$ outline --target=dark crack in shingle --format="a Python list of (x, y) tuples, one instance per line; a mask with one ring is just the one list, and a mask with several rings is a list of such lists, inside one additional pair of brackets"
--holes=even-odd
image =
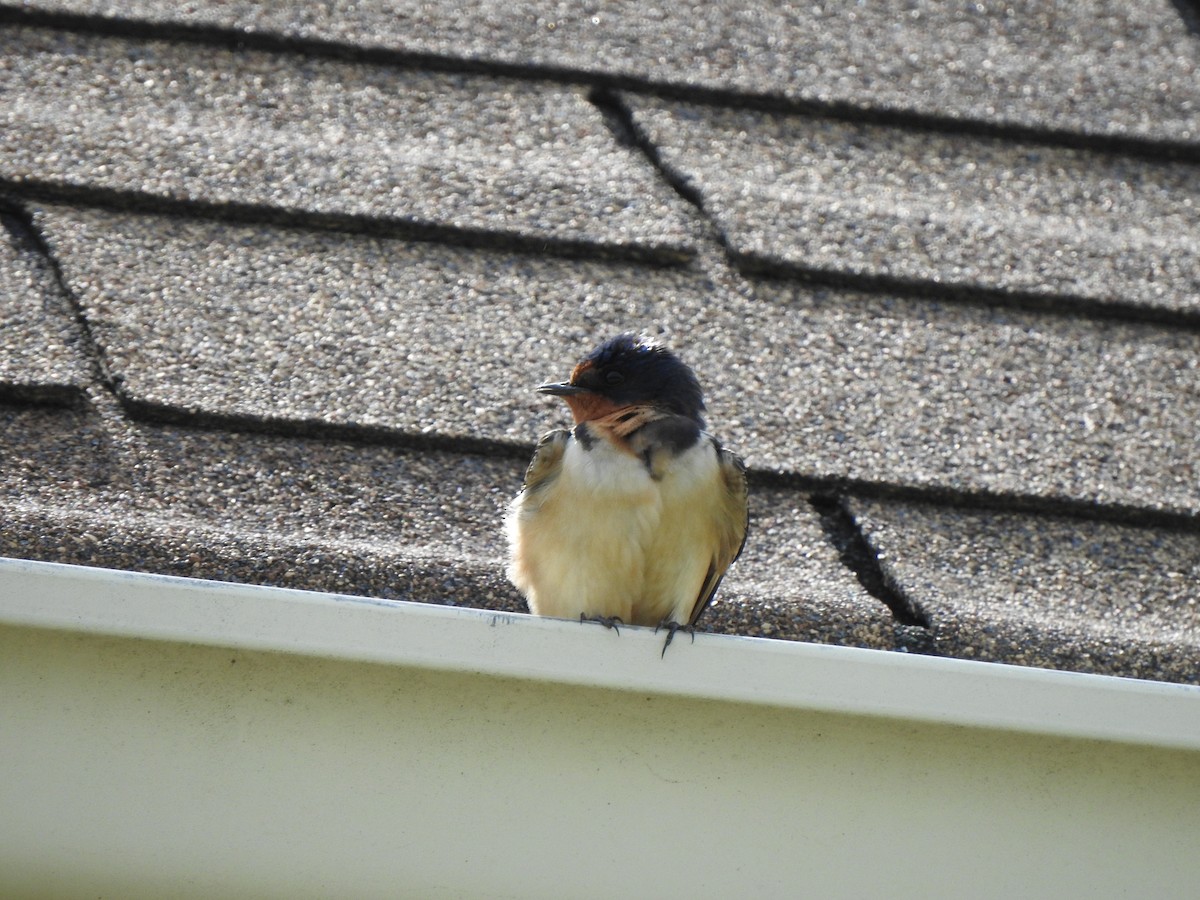
[(79, 345), (80, 333), (62, 291), (58, 287), (47, 261), (39, 252), (24, 220), (0, 206), (0, 397), (37, 403), (70, 404), (78, 401), (89, 376), (87, 360)]

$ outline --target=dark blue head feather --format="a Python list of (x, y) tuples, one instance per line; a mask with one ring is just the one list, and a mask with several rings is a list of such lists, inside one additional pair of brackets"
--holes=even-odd
[(601, 395), (620, 405), (649, 405), (689, 418), (704, 428), (702, 414), (705, 409), (701, 388), (692, 370), (671, 351), (661, 345), (626, 332), (608, 340), (595, 349), (577, 365), (572, 375), (571, 384)]

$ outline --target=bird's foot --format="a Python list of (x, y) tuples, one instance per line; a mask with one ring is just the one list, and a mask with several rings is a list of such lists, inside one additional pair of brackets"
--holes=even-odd
[(592, 615), (590, 616), (585, 613), (580, 613), (580, 622), (594, 622), (602, 625), (606, 628), (613, 630), (619, 635), (619, 625), (625, 624), (621, 618), (617, 616), (608, 616)]
[(694, 624), (688, 624), (684, 625), (673, 621), (664, 621), (655, 627), (655, 634), (661, 629), (667, 629), (667, 637), (663, 646), (661, 657), (665, 657), (666, 650), (672, 642), (677, 631), (686, 631), (691, 637), (692, 644), (694, 643), (695, 635), (695, 628)]

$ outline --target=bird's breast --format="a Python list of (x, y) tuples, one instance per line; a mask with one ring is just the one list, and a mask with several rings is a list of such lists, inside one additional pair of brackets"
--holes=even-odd
[(560, 478), (565, 489), (597, 496), (609, 495), (626, 504), (642, 494), (648, 499), (655, 493), (652, 475), (640, 458), (631, 452), (627, 444), (619, 443), (606, 434), (597, 435), (587, 430), (586, 424), (576, 431), (576, 437), (566, 446)]
[(718, 458), (711, 440), (698, 441), (677, 454), (663, 446), (661, 458), (669, 463), (656, 469), (626, 445), (585, 424), (566, 442), (558, 473), (544, 488), (518, 502), (512, 524), (516, 527), (511, 578), (526, 592), (532, 612), (576, 619), (580, 614), (618, 616), (629, 624), (655, 624), (669, 617), (681, 623), (687, 621), (714, 555), (713, 521), (719, 487)]

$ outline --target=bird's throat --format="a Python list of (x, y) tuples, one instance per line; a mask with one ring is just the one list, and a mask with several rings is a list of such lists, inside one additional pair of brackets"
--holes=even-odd
[(568, 395), (563, 398), (571, 410), (575, 424), (606, 419), (633, 407), (621, 406), (598, 394), (588, 392), (578, 394)]
[(597, 425), (607, 429), (616, 437), (623, 440), (649, 423), (662, 418), (664, 414), (650, 406), (624, 406), (615, 409), (601, 418), (594, 420)]

